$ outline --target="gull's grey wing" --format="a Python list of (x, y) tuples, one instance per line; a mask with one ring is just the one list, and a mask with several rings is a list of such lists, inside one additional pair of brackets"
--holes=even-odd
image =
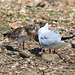
[(47, 30), (45, 31), (41, 34), (39, 36), (39, 41), (41, 45), (45, 46), (49, 46), (51, 44), (56, 42), (61, 41), (61, 36), (52, 31)]

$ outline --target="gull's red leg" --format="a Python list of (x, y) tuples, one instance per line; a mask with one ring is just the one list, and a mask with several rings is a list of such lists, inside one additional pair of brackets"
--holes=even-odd
[(43, 54), (43, 47), (40, 53), (39, 51), (39, 54)]
[(55, 54), (56, 53), (55, 48), (53, 52)]

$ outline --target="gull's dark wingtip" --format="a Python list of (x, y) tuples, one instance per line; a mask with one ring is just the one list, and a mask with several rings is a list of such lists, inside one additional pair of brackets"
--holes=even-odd
[(67, 37), (62, 37), (61, 40), (65, 40), (70, 39), (74, 37), (75, 37), (75, 35)]

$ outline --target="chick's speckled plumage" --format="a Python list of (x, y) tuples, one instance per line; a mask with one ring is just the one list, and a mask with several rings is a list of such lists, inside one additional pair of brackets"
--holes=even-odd
[(35, 25), (34, 24), (30, 24), (27, 26), (22, 26), (18, 28), (12, 30), (14, 31), (7, 33), (3, 34), (4, 36), (5, 38), (5, 36), (14, 40), (20, 41), (19, 42), (20, 44), (25, 41), (29, 40), (30, 39), (34, 37), (32, 36), (34, 36), (36, 32), (35, 29)]

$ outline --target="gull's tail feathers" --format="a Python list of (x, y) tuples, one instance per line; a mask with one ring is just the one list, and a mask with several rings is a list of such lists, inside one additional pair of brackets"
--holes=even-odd
[(70, 43), (66, 43), (66, 47), (72, 47)]
[(64, 47), (72, 47), (71, 44), (63, 41), (61, 41)]
[(72, 47), (71, 44), (66, 42), (62, 41), (62, 45), (65, 47)]
[[(54, 46), (53, 46), (54, 48), (61, 48), (61, 47), (71, 47), (71, 44), (70, 43), (66, 43), (67, 42), (62, 41), (55, 44), (54, 44)], [(53, 45), (53, 44), (52, 45)]]

